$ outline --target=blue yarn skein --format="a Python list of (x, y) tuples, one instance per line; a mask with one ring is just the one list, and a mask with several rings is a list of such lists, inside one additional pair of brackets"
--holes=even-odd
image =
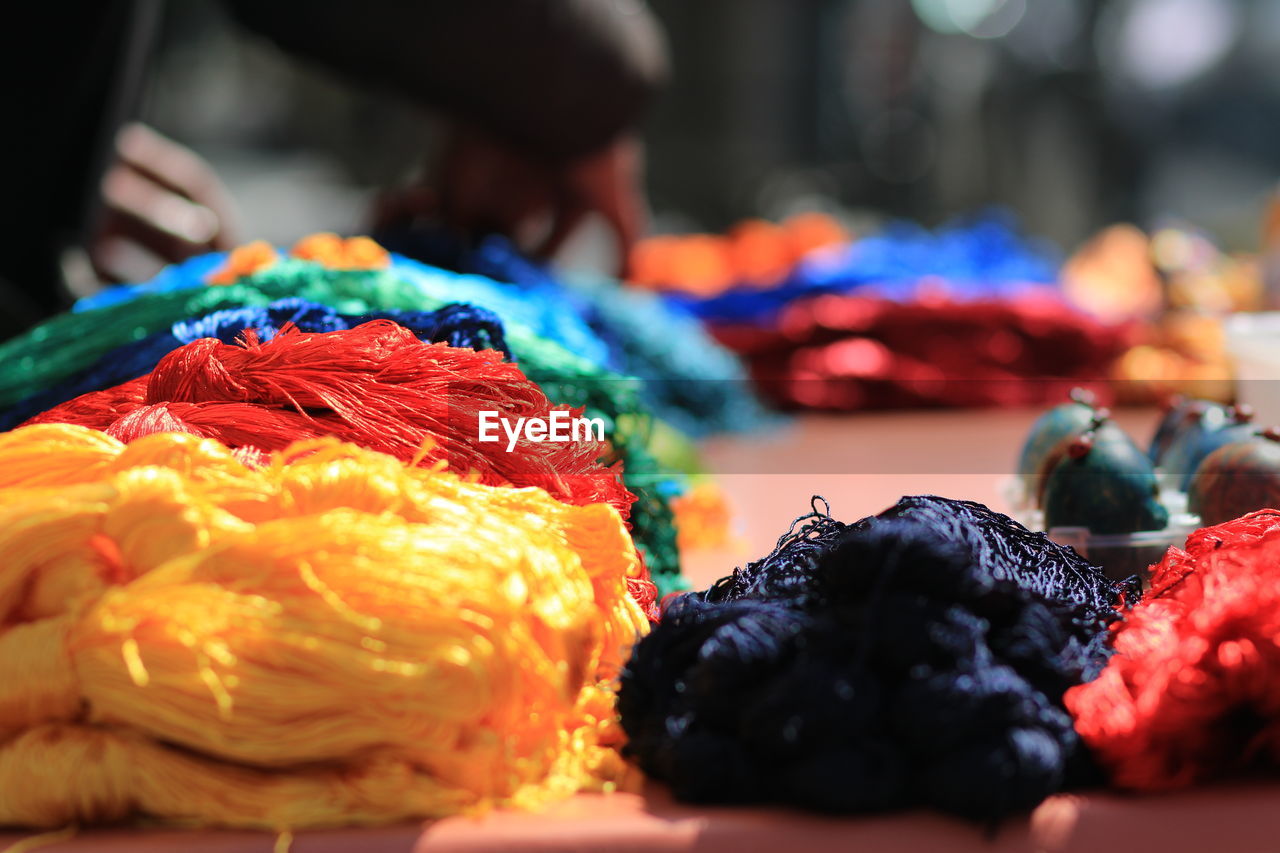
[[(471, 304), (491, 311), (509, 326), (523, 326), (540, 337), (553, 341), (590, 362), (611, 369), (608, 347), (584, 321), (576, 307), (561, 294), (559, 298), (550, 298), (544, 293), (529, 293), (489, 279), (480, 274), (450, 272), (392, 253), (390, 268), (383, 270), (328, 270), (326, 275), (368, 278), (370, 288), (380, 279), (395, 279), (408, 283), (424, 295), (436, 300)], [(227, 252), (199, 256), (167, 267), (148, 282), (112, 287), (76, 302), (71, 311), (78, 313), (127, 302), (141, 295), (179, 291), (205, 287), (208, 276), (226, 262)], [(272, 277), (286, 267), (312, 264), (288, 258), (276, 266), (255, 274), (250, 278)]]
[(1057, 790), (1086, 778), (1092, 768), (1061, 701), (1066, 688), (1096, 676), (1109, 654), (1105, 638), (1117, 604), (1137, 600), (1137, 580), (1115, 584), (1073, 552), (980, 505), (934, 497), (913, 497), (880, 514), (849, 526), (818, 510), (798, 520), (772, 553), (702, 591), (676, 598), (652, 632), (638, 643), (623, 674), (618, 706), (630, 741), (627, 751), (647, 773), (669, 783), (678, 798), (698, 802), (777, 802), (839, 814), (925, 805), (982, 821), (1029, 809)]
[(783, 308), (796, 299), (830, 293), (853, 293), (906, 302), (917, 298), (922, 280), (943, 288), (950, 297), (960, 301), (1009, 298), (1031, 287), (1057, 288), (1059, 261), (1052, 246), (1020, 235), (1014, 217), (990, 209), (974, 217), (962, 219), (935, 231), (907, 222), (893, 223), (881, 233), (863, 237), (841, 249), (824, 251), (802, 262), (784, 281), (774, 288), (736, 287), (709, 298), (673, 293), (666, 298), (710, 323), (741, 323), (772, 325)]
[(105, 389), (150, 372), (167, 353), (197, 339), (212, 337), (231, 344), (247, 329), (253, 329), (263, 341), (271, 338), (287, 323), (292, 323), (305, 332), (321, 333), (348, 329), (374, 319), (390, 319), (409, 329), (422, 340), (447, 343), (452, 346), (499, 350), (511, 360), (501, 322), (493, 312), (468, 304), (450, 303), (434, 311), (383, 310), (362, 315), (341, 315), (331, 307), (296, 298), (285, 298), (266, 305), (225, 309), (174, 323), (170, 331), (154, 334), (105, 354), (92, 367), (18, 403), (0, 415), (0, 431), (11, 429), (37, 414), (84, 393)]

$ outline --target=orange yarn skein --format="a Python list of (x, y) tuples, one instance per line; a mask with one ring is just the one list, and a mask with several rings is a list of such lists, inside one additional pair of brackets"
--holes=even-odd
[[(631, 644), (648, 623), (627, 589), (643, 570), (617, 511), (604, 504), (569, 506), (539, 490), (484, 486), (435, 467), (417, 467), (331, 439), (295, 444), (251, 470), (223, 446), (187, 435), (151, 434), (127, 446), (83, 428), (49, 425), (0, 434), (0, 544), (7, 556), (0, 570), (0, 823), (47, 826), (136, 815), (217, 825), (293, 828), (436, 816), (490, 804), (534, 805), (607, 778), (618, 739), (610, 687)], [(79, 464), (53, 464), (44, 472), (35, 461), (65, 456)]]

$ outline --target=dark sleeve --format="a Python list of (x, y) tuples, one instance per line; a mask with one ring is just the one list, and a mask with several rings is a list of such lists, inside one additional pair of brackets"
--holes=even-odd
[(5, 240), (0, 259), (0, 339), (70, 304), (60, 265), (63, 249), (87, 244), (100, 203), (100, 181), (114, 158), (114, 133), (135, 107), (160, 9), (158, 0), (101, 0), (77, 9), (71, 16), (65, 6), (34, 4), (24, 9), (23, 49), (0, 52), (0, 77), (9, 130), (0, 141), (0, 232)]
[(272, 39), (285, 50), (320, 63), (348, 77), (400, 90), (423, 104), (477, 124), (509, 140), (553, 159), (574, 156), (594, 151), (637, 122), (646, 105), (664, 81), (667, 72), (665, 43), (659, 25), (639, 0), (305, 0), (223, 0), (243, 25)]

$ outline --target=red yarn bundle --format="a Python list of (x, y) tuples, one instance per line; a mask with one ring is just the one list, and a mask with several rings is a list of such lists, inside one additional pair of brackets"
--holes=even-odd
[(1127, 330), (1102, 324), (1052, 298), (1029, 294), (1000, 300), (958, 301), (945, 295), (925, 296), (904, 303), (874, 296), (826, 295), (794, 302), (782, 312), (774, 329), (748, 325), (719, 325), (711, 330), (720, 343), (744, 356), (759, 387), (782, 407), (841, 411), (892, 408), (1040, 405), (1059, 399), (1070, 387), (1105, 380), (1128, 341)]
[[(597, 440), (533, 441), (521, 433), (510, 453), (504, 431), (496, 443), (479, 443), (479, 412), (496, 411), (504, 418), (548, 418), (553, 410), (581, 413), (551, 404), (538, 386), (497, 353), (420, 342), (411, 332), (392, 322), (379, 319), (345, 331), (311, 334), (288, 327), (264, 344), (249, 330), (242, 344), (228, 345), (211, 338), (198, 340), (167, 354), (152, 373), (107, 390), (80, 396), (31, 419), (28, 423), (67, 422), (97, 428), (125, 442), (153, 433), (182, 431), (213, 439), (250, 453), (279, 450), (298, 440), (331, 435), (405, 460), (446, 461), (451, 471), (474, 472), (482, 484), (541, 487), (557, 498), (573, 504), (609, 502), (626, 518), (634, 498), (624, 487), (618, 466), (606, 467), (598, 461), (608, 445)], [(423, 441), (430, 438), (435, 444), (422, 454)]]
[(1130, 612), (1115, 634), (1116, 653), (1098, 679), (1067, 691), (1066, 705), (1076, 718), (1076, 728), (1117, 786), (1143, 790), (1174, 788), (1236, 772), (1280, 766), (1280, 510), (1267, 509), (1192, 534), (1185, 550), (1171, 548), (1154, 571), (1151, 592)]

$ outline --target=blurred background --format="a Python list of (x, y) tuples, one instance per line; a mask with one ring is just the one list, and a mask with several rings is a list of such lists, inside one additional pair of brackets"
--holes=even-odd
[[(994, 202), (1015, 210), (1026, 229), (1070, 249), (1103, 224), (1124, 219), (1152, 228), (1172, 218), (1205, 228), (1227, 248), (1257, 248), (1260, 216), (1280, 167), (1280, 1), (1256, 0), (653, 0), (650, 4), (666, 27), (676, 76), (645, 123), (649, 194), (655, 231), (719, 230), (747, 216), (778, 218), (799, 210), (836, 210), (855, 220), (868, 213), (910, 218), (931, 225)], [(299, 63), (231, 23), (213, 0), (168, 3), (141, 118), (207, 157), (226, 182), (241, 216), (241, 235), (284, 243), (316, 230), (360, 231), (374, 189), (408, 178), (424, 167), (436, 135), (432, 117), (395, 96), (349, 85), (322, 70)], [(569, 250), (590, 262), (590, 229)]]

